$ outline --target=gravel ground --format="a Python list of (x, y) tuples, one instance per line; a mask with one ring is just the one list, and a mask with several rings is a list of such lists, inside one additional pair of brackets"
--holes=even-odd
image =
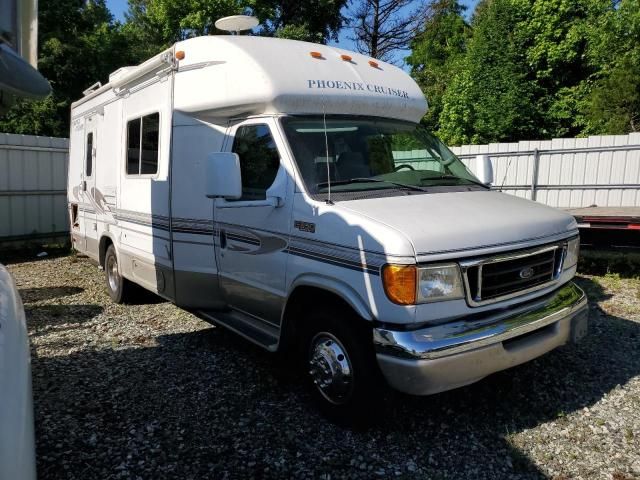
[(25, 303), (32, 346), (38, 469), (41, 478), (103, 479), (218, 478), (557, 478), (599, 478), (621, 480), (640, 477), (640, 281), (612, 276), (579, 278), (592, 299), (590, 334), (581, 345), (564, 347), (528, 364), (492, 376), (471, 386), (423, 399), (396, 394), (380, 412), (379, 424), (366, 431), (350, 431), (330, 424), (317, 414), (309, 397), (281, 360), (149, 294), (142, 295), (137, 305), (122, 306), (111, 304), (103, 286), (103, 275), (85, 259), (69, 256), (9, 264)]

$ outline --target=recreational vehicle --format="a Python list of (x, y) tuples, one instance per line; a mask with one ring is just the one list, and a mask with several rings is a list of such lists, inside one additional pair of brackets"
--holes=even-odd
[(419, 124), (428, 105), (416, 82), (396, 66), (339, 48), (289, 40), (236, 35), (191, 37), (139, 65), (116, 70), (105, 85), (96, 84), (72, 105), (68, 194), (73, 246), (104, 268), (107, 290), (115, 302), (125, 302), (133, 282), (270, 351), (297, 351), (313, 393), (329, 414), (344, 415), (372, 402), (377, 387), (385, 383), (402, 392), (424, 396), (469, 384), (492, 373), (533, 359), (586, 333), (586, 295), (571, 281), (576, 271), (579, 243), (577, 224), (568, 214), (533, 202), (490, 190), (492, 171), (486, 157), (469, 169), (440, 141)]

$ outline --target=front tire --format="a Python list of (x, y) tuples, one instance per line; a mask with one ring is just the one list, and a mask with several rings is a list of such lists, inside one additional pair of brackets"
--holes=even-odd
[(374, 353), (371, 327), (353, 313), (338, 309), (326, 309), (310, 314), (307, 320), (304, 338), (303, 359), (306, 370), (306, 377), (315, 402), (323, 414), (337, 423), (357, 426), (369, 424), (374, 418), (372, 414), (381, 400), (383, 380), (379, 372)]
[(121, 276), (119, 267), (118, 260), (114, 246), (110, 245), (107, 250), (105, 255), (104, 266), (107, 290), (113, 302), (119, 304), (125, 303), (130, 298), (132, 285), (128, 280)]

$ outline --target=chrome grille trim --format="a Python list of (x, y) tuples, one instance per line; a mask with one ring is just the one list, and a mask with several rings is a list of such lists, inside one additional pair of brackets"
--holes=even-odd
[[(563, 241), (527, 250), (502, 254), (483, 258), (460, 261), (467, 303), (473, 307), (481, 306), (506, 300), (537, 291), (546, 288), (555, 284), (562, 273), (564, 260), (566, 255), (567, 242)], [(483, 280), (483, 266), (505, 262), (524, 259), (548, 252), (553, 252), (551, 259), (537, 263), (538, 265), (553, 262), (550, 280), (527, 288), (483, 300), (482, 296)], [(469, 276), (475, 270), (478, 276), (474, 281), (470, 281)], [(549, 275), (545, 271), (544, 275)]]

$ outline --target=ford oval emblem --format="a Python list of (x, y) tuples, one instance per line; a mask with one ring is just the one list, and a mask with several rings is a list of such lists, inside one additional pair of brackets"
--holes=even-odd
[(534, 269), (531, 267), (527, 267), (520, 270), (519, 275), (519, 277), (523, 279), (527, 279), (533, 276), (534, 272)]

